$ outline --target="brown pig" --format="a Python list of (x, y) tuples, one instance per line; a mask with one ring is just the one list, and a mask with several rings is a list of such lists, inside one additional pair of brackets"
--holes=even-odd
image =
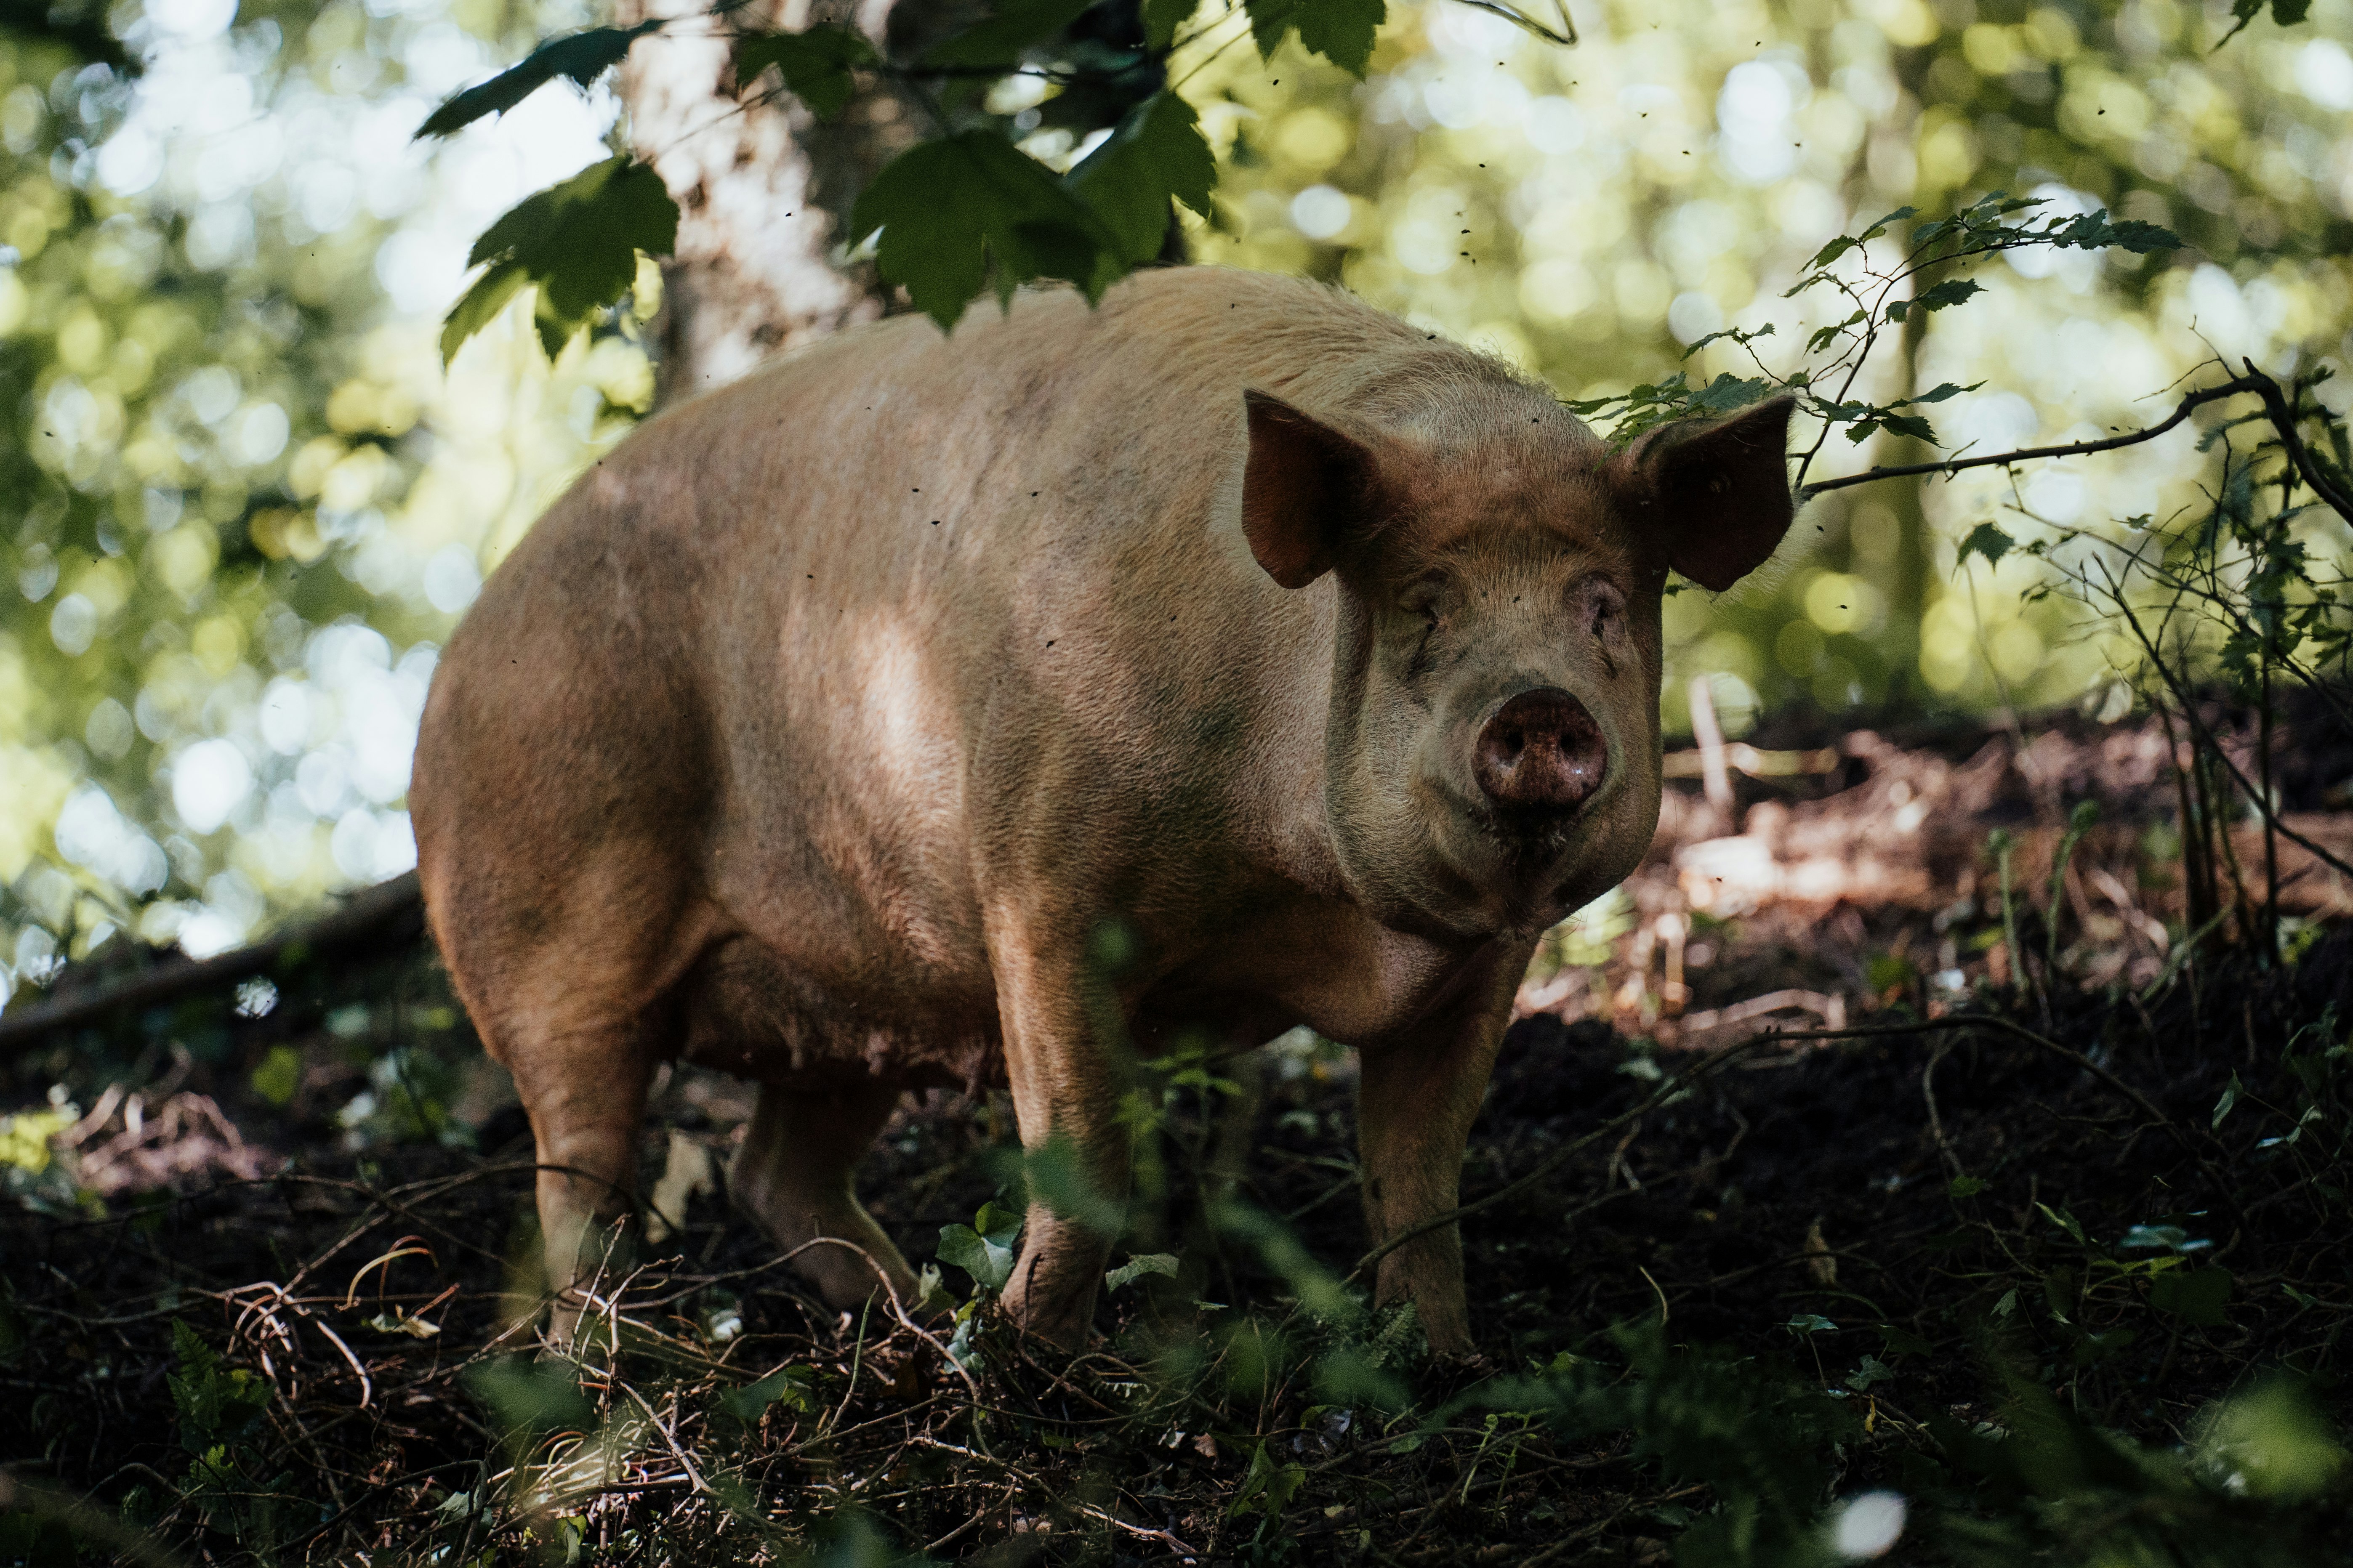
[[(1062, 1140), (1103, 1194), (1127, 1189), (1119, 1061), (1190, 1026), (1250, 1044), (1302, 1024), (1359, 1050), (1363, 1204), (1376, 1241), (1456, 1205), (1461, 1157), (1516, 987), (1540, 932), (1627, 875), (1651, 838), (1659, 804), (1660, 600), (1669, 568), (1721, 589), (1767, 558), (1789, 524), (1785, 402), (1658, 433), (1615, 455), (1541, 387), (1329, 289), (1266, 276), (1191, 268), (1138, 275), (1101, 302), (1041, 292), (947, 336), (915, 316), (843, 334), (649, 420), (576, 484), (496, 572), (443, 657), (424, 716), (410, 796), (431, 927), (487, 1048), (511, 1069), (538, 1142), (537, 1198), (564, 1334), (593, 1279), (599, 1237), (630, 1211), (645, 1093), (659, 1063), (682, 1056), (763, 1086), (729, 1185), (782, 1247), (800, 1247), (797, 1268), (838, 1306), (915, 1284), (905, 1261), (855, 1197), (853, 1170), (904, 1089), (1006, 1073), (1025, 1146)], [(1035, 1205), (1005, 1301), (1032, 1332), (1081, 1344), (1113, 1236)], [(1443, 1226), (1383, 1259), (1377, 1298), (1413, 1300), (1435, 1351), (1469, 1348), (1459, 1234)], [(1115, 921), (1132, 957), (1109, 979), (1089, 948)]]

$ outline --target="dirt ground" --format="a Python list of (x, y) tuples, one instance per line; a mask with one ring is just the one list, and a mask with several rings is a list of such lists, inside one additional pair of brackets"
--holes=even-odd
[[(1895, 1493), (1909, 1511), (1888, 1562), (2353, 1562), (2340, 1452), (2353, 1240), (2343, 1169), (2353, 956), (2327, 868), (2290, 857), (2288, 960), (2225, 948), (2186, 957), (2166, 755), (2147, 727), (2056, 721), (2025, 737), (1996, 731), (1761, 734), (1713, 802), (1703, 776), (1675, 781), (1651, 860), (1533, 971), (1463, 1169), (1464, 1238), (1479, 1361), (1428, 1364), (1410, 1324), (1361, 1304), (1350, 1056), (1304, 1037), (1251, 1058), (1170, 1061), (1155, 1068), (1138, 1203), (1121, 1257), (1166, 1255), (1168, 1268), (1104, 1292), (1095, 1348), (1071, 1362), (1022, 1342), (983, 1300), (960, 1322), (848, 1321), (815, 1307), (710, 1182), (750, 1113), (743, 1086), (696, 1071), (668, 1078), (646, 1129), (645, 1190), (682, 1225), (640, 1255), (581, 1364), (534, 1353), (528, 1131), (422, 952), (287, 974), (273, 996), (201, 997), (49, 1043), (12, 1064), (0, 1261), (0, 1558), (18, 1562), (776, 1562), (1663, 1563), (1833, 1562), (1872, 1543), (1859, 1496)], [(919, 1262), (1018, 1176), (1009, 1108), (996, 1092), (907, 1102), (862, 1173), (870, 1206)], [(2277, 1406), (2313, 1481), (2273, 1484), (2256, 1458), (2216, 1473), (2232, 1421)], [(2284, 804), (2319, 843), (2342, 844), (2337, 785), (2353, 759), (2300, 756)], [(2101, 814), (2052, 876), (2073, 807), (2088, 798)], [(2004, 899), (1994, 828), (2016, 844)]]

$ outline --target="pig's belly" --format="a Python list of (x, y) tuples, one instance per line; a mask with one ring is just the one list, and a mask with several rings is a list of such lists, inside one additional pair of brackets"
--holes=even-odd
[(689, 1061), (759, 1081), (822, 1079), (833, 1076), (875, 1076), (913, 1088), (941, 1086), (976, 1087), (1002, 1078), (1000, 1034), (992, 989), (975, 990), (967, 979), (905, 968), (887, 986), (836, 975), (830, 984), (752, 936), (737, 934), (715, 942), (691, 968), (673, 996), (673, 1048)]

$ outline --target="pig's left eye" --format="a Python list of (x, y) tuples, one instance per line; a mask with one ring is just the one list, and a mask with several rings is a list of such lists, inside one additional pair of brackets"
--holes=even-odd
[(1617, 676), (1617, 658), (1612, 658), (1612, 650), (1626, 636), (1626, 595), (1620, 593), (1617, 583), (1595, 576), (1569, 588), (1569, 610), (1577, 630), (1599, 644), (1603, 667)]
[(1614, 584), (1604, 578), (1594, 577), (1583, 580), (1570, 590), (1569, 604), (1577, 631), (1604, 643), (1611, 642), (1627, 630), (1624, 595)]

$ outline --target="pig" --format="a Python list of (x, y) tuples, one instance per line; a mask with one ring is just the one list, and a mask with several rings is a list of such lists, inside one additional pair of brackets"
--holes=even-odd
[[(427, 917), (457, 992), (530, 1117), (555, 1336), (566, 1334), (633, 1207), (642, 1115), (658, 1065), (680, 1058), (758, 1083), (728, 1188), (829, 1304), (915, 1298), (915, 1275), (855, 1194), (854, 1169), (905, 1090), (1004, 1079), (1026, 1149), (1055, 1144), (1101, 1195), (1127, 1192), (1122, 1066), (1191, 1028), (1249, 1046), (1301, 1025), (1357, 1050), (1363, 1208), (1375, 1242), (1455, 1207), (1462, 1155), (1521, 978), (1542, 931), (1623, 879), (1649, 846), (1659, 811), (1661, 600), (1670, 570), (1722, 590), (1771, 556), (1791, 521), (1785, 399), (1662, 428), (1614, 451), (1535, 383), (1324, 285), (1195, 267), (1138, 274), (1100, 300), (1041, 290), (945, 333), (910, 315), (839, 334), (651, 417), (586, 472), (494, 572), (441, 658), (421, 722), (410, 798)], [(1029, 1334), (1082, 1347), (1116, 1229), (1097, 1207), (1032, 1204), (1003, 1306)], [(1412, 1303), (1434, 1352), (1471, 1353), (1459, 1232), (1437, 1226), (1378, 1264), (1377, 1300)]]

